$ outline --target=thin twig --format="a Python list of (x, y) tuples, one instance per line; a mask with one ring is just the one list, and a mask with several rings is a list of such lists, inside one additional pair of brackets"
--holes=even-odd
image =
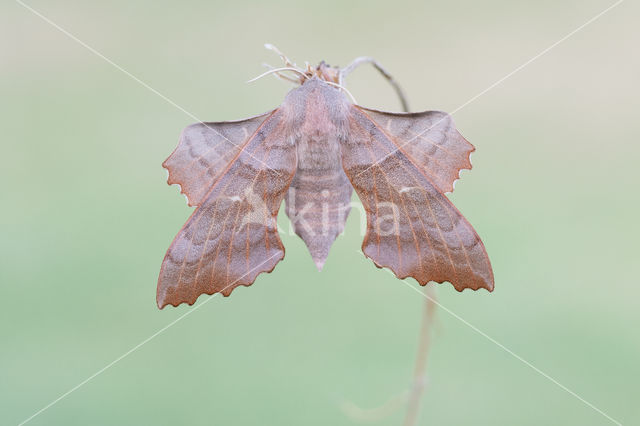
[(387, 80), (391, 84), (400, 100), (404, 112), (409, 112), (409, 106), (403, 91), (399, 85), (391, 75), (381, 64), (371, 57), (358, 57), (350, 64), (341, 70), (339, 76), (339, 84), (344, 86), (344, 79), (359, 66), (362, 64), (369, 63), (373, 65)]
[(378, 422), (390, 415), (406, 404), (407, 399), (409, 396), (410, 390), (406, 390), (391, 397), (385, 402), (377, 407), (369, 408), (363, 408), (350, 401), (345, 401), (341, 403), (341, 410), (352, 420), (361, 423), (371, 423)]
[(420, 401), (425, 385), (425, 376), (427, 360), (431, 337), (431, 327), (436, 307), (436, 296), (434, 287), (427, 284), (423, 290), (426, 296), (424, 306), (417, 354), (412, 387), (409, 395), (407, 413), (405, 419), (404, 426), (414, 426), (417, 421), (420, 409)]

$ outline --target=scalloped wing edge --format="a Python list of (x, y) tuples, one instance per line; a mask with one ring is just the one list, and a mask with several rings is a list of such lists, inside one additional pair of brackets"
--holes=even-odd
[[(454, 129), (463, 140), (467, 143), (470, 148), (465, 157), (465, 164), (459, 168), (456, 169), (456, 177), (449, 186), (451, 188), (445, 188), (442, 192), (446, 194), (452, 193), (455, 189), (456, 182), (461, 179), (461, 172), (464, 170), (472, 170), (471, 154), (475, 152), (476, 150), (475, 146), (467, 139), (462, 134), (455, 125), (455, 122), (451, 114), (444, 111), (436, 110), (431, 110), (415, 112), (393, 112), (381, 110), (374, 108), (365, 107), (360, 105), (353, 105), (362, 111), (374, 123), (379, 124), (365, 112), (370, 111), (382, 114), (392, 114), (402, 116), (416, 116), (427, 113), (439, 113), (450, 119)], [(391, 140), (393, 141), (399, 151), (409, 158), (416, 165), (420, 164), (407, 151), (402, 148), (409, 142), (405, 142), (399, 145), (394, 142), (396, 138), (389, 134), (386, 130), (379, 126), (380, 130)], [(426, 178), (437, 188), (431, 178), (425, 175)]]
[(397, 279), (403, 280), (410, 278), (414, 279), (419, 285), (424, 287), (430, 282), (434, 282), (440, 284), (447, 282), (449, 282), (456, 291), (462, 292), (466, 289), (476, 291), (482, 288), (489, 292), (493, 292), (494, 288), (494, 281), (493, 272), (491, 268), (490, 268), (492, 276), (492, 283), (491, 287), (483, 286), (479, 286), (475, 288), (469, 286), (465, 286), (457, 287), (453, 282), (448, 279), (436, 280), (438, 279), (421, 280), (409, 274), (404, 275), (400, 274), (393, 269), (393, 267), (379, 264), (370, 256), (364, 252), (364, 244), (357, 252), (361, 254), (365, 257), (371, 260), (374, 265), (379, 269), (383, 269), (394, 275)]
[(190, 306), (194, 305), (200, 297), (204, 295), (209, 296), (214, 296), (217, 294), (221, 294), (225, 297), (229, 297), (236, 288), (243, 287), (248, 287), (254, 284), (258, 277), (262, 274), (270, 274), (285, 256), (285, 251), (284, 247), (281, 247), (282, 252), (279, 258), (275, 255), (269, 258), (253, 269), (256, 269), (265, 264), (273, 259), (276, 259), (274, 264), (270, 269), (259, 272), (251, 282), (237, 284), (244, 276), (244, 275), (220, 291), (212, 290), (211, 292), (205, 291), (195, 296), (195, 298), (175, 303), (168, 302), (161, 303), (160, 296), (158, 289), (156, 293), (156, 300), (158, 308), (161, 309), (169, 305), (177, 307), (183, 304)]
[(246, 118), (234, 120), (228, 120), (213, 122), (200, 121), (195, 123), (190, 124), (181, 131), (178, 139), (178, 143), (171, 153), (161, 164), (164, 169), (168, 172), (167, 179), (167, 184), (170, 186), (176, 185), (179, 187), (179, 191), (186, 199), (188, 207), (196, 207), (199, 205), (190, 199), (183, 187), (176, 179), (175, 174), (167, 164), (167, 163), (179, 149), (185, 133), (188, 128), (194, 125), (202, 124), (216, 133), (241, 150), (244, 145), (255, 135), (255, 132), (247, 137), (247, 139), (241, 143), (237, 144), (231, 141), (214, 128), (209, 125), (212, 124), (233, 124), (251, 120), (262, 117), (266, 120), (270, 116), (279, 108), (275, 108), (264, 113), (254, 115)]

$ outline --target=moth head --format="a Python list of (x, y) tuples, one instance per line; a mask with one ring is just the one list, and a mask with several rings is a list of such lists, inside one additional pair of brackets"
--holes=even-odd
[(349, 67), (343, 69), (339, 67), (329, 65), (325, 61), (321, 61), (315, 68), (306, 61), (304, 68), (299, 67), (273, 45), (269, 44), (265, 44), (265, 48), (273, 51), (278, 54), (284, 63), (284, 67), (278, 68), (273, 67), (267, 64), (263, 64), (270, 70), (249, 81), (250, 82), (254, 81), (267, 75), (272, 74), (279, 79), (293, 83), (297, 85), (302, 85), (306, 82), (312, 80), (318, 80), (323, 81), (336, 88), (343, 91), (350, 97), (354, 104), (357, 103), (353, 96), (345, 87), (343, 81)]
[[(331, 66), (322, 60), (315, 68), (305, 61), (305, 67), (299, 67), (278, 49), (274, 46), (270, 44), (265, 44), (265, 48), (273, 51), (281, 57), (285, 67), (278, 68), (265, 64), (270, 70), (258, 77), (259, 78), (268, 74), (272, 74), (281, 79), (301, 85), (314, 77), (316, 77), (321, 80), (336, 84), (339, 84), (341, 79), (341, 70), (339, 67)], [(284, 74), (287, 72), (291, 74)]]
[(330, 82), (334, 83), (339, 84), (340, 76), (341, 69), (339, 67), (331, 66), (323, 61), (321, 61), (315, 69), (315, 74), (319, 79)]
[(305, 62), (305, 68), (300, 68), (292, 64), (287, 64), (292, 67), (287, 69), (287, 71), (291, 71), (297, 73), (297, 79), (300, 85), (304, 84), (307, 81), (315, 77), (320, 80), (339, 85), (341, 69), (335, 66), (331, 66), (323, 60), (315, 67), (311, 66), (308, 62)]

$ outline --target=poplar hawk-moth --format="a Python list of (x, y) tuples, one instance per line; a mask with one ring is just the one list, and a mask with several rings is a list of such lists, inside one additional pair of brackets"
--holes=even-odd
[(157, 306), (193, 304), (200, 294), (221, 293), (227, 297), (236, 286), (252, 284), (259, 273), (271, 271), (284, 256), (284, 248), (277, 230), (276, 218), (283, 198), (295, 231), (305, 242), (316, 265), (321, 269), (336, 237), (343, 231), (354, 188), (366, 212), (366, 231), (361, 251), (379, 267), (388, 267), (399, 278), (413, 277), (421, 284), (450, 281), (456, 290), (484, 288), (492, 292), (494, 284), (493, 272), (483, 244), (475, 230), (443, 193), (452, 191), (460, 170), (472, 168), (469, 157), (474, 148), (456, 129), (450, 116), (442, 112), (392, 113), (361, 107), (347, 97), (342, 82), (344, 69), (329, 66), (323, 62), (315, 68), (309, 66), (304, 70), (289, 68), (299, 74), (298, 86), (289, 92), (280, 107), (261, 115), (240, 121), (195, 123), (184, 130), (177, 147), (163, 165), (169, 172), (168, 184), (179, 184), (190, 205), (196, 209), (172, 242), (163, 261), (157, 287)]

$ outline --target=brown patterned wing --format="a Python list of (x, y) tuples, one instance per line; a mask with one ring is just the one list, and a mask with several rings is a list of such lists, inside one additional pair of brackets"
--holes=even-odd
[(358, 107), (353, 106), (349, 119), (350, 138), (342, 143), (343, 166), (367, 213), (367, 231), (362, 246), (364, 254), (373, 260), (377, 266), (390, 268), (399, 278), (414, 277), (422, 286), (431, 281), (441, 282), (450, 281), (457, 290), (486, 288), (491, 291), (494, 285), (492, 269), (483, 244), (474, 229), (442, 192), (423, 168), (418, 166), (403, 148), (399, 149), (396, 138), (390, 135), (386, 129), (386, 123), (378, 123)]
[(262, 114), (262, 115), (239, 121), (217, 122), (205, 122), (192, 124), (183, 130), (178, 146), (162, 165), (169, 171), (168, 184), (179, 184), (182, 192), (187, 196), (188, 205), (193, 206), (199, 205), (213, 184), (220, 176), (238, 153), (241, 148), (270, 113)]
[(250, 285), (261, 272), (271, 271), (284, 256), (284, 248), (277, 232), (276, 218), (280, 205), (293, 177), (296, 167), (296, 149), (287, 139), (280, 112), (276, 110), (262, 122), (247, 139), (236, 156), (219, 176), (201, 203), (175, 238), (165, 256), (158, 281), (157, 302), (160, 309), (168, 304), (176, 306), (184, 302), (192, 305), (201, 294), (221, 293), (227, 297), (238, 285)]
[(431, 111), (412, 113), (392, 113), (357, 107), (371, 120), (376, 122), (394, 144), (401, 146), (404, 153), (425, 175), (436, 187), (439, 191), (445, 193), (454, 191), (454, 182), (459, 178), (460, 169), (471, 169), (470, 155), (475, 149), (456, 129), (450, 114), (438, 111)]

